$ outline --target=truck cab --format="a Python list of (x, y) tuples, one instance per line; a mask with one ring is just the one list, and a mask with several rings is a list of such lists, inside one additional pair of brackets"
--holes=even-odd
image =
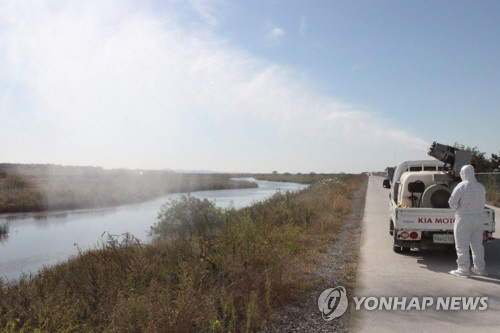
[(404, 173), (409, 172), (435, 171), (439, 171), (443, 172), (445, 168), (445, 164), (443, 162), (435, 160), (417, 160), (415, 161), (405, 161), (400, 163), (395, 167), (392, 168), (390, 167), (387, 168), (387, 178), (383, 182), (383, 187), (391, 189), (389, 196), (390, 200), (394, 201), (396, 205), (401, 203), (400, 201), (399, 190), (401, 183), (401, 178)]

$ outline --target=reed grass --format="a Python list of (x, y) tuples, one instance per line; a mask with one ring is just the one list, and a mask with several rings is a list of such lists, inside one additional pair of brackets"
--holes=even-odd
[(88, 208), (100, 208), (147, 201), (170, 193), (235, 188), (243, 188), (256, 187), (255, 183), (240, 181), (231, 181), (230, 175), (218, 174), (185, 174), (156, 171), (110, 171), (102, 170), (98, 172), (74, 174), (56, 173), (38, 173), (34, 174), (26, 173), (4, 172), (4, 176), (0, 178), (0, 213), (31, 212), (54, 210), (66, 210)]
[(8, 225), (5, 223), (1, 223), (0, 226), (0, 243), (1, 243), (5, 240), (6, 240), (8, 235), (9, 229)]

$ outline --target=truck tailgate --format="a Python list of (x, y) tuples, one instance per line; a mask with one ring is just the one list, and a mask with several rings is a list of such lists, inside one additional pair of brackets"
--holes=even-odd
[[(455, 211), (450, 209), (420, 208), (396, 208), (395, 225), (396, 229), (428, 230), (453, 230), (453, 226), (455, 221)], [(484, 228), (487, 231), (495, 232), (494, 211), (488, 208), (484, 210), (483, 216)]]

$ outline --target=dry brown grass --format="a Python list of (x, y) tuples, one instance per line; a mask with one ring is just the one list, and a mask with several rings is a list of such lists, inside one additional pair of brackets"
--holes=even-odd
[(495, 206), (500, 207), (500, 173), (481, 173), (476, 175), (476, 179), (480, 182), (485, 186), (486, 190), (486, 200), (490, 203)]
[(39, 173), (35, 174), (6, 172), (0, 178), (0, 213), (25, 212), (107, 207), (146, 201), (171, 193), (249, 187), (255, 187), (255, 183), (230, 181), (230, 175), (218, 174), (183, 174), (158, 171), (153, 171), (99, 170), (92, 173), (71, 174), (59, 173)]

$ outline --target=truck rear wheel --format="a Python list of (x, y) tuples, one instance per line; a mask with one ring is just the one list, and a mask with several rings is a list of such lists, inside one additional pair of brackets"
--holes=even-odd
[(408, 253), (410, 252), (410, 248), (406, 247), (402, 247), (398, 245), (393, 245), (393, 250), (394, 252), (399, 254), (404, 253)]

